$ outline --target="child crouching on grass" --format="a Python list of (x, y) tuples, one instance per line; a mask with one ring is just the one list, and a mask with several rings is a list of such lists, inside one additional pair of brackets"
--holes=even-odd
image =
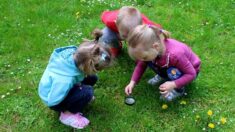
[(137, 26), (143, 24), (150, 24), (154, 25), (158, 27), (161, 27), (161, 25), (153, 22), (150, 20), (136, 8), (129, 6), (124, 6), (119, 9), (120, 10), (105, 11), (102, 13), (101, 18), (102, 21), (105, 25), (106, 27), (100, 32), (103, 32), (103, 36), (100, 37), (99, 41), (103, 42), (103, 44), (107, 45), (110, 47), (112, 55), (115, 57), (117, 57), (120, 53), (122, 48), (122, 44), (121, 41), (126, 39), (130, 30), (134, 29)]
[[(59, 120), (64, 124), (76, 128), (81, 129), (89, 124), (89, 120), (83, 116), (81, 112), (86, 105), (94, 98), (93, 93), (93, 87), (97, 80), (98, 79), (95, 73), (109, 66), (111, 62), (111, 54), (108, 49), (105, 48), (96, 41), (91, 41), (83, 42), (79, 47), (73, 46), (62, 47), (55, 49), (50, 58), (49, 63), (43, 75), (39, 84), (39, 88), (38, 92), (40, 97), (47, 106), (53, 110), (60, 112)], [(95, 36), (98, 38), (101, 34), (99, 36)]]
[(148, 81), (149, 84), (155, 85), (160, 84), (159, 89), (161, 94), (160, 98), (166, 101), (171, 101), (178, 97), (183, 95), (185, 89), (184, 86), (196, 79), (200, 69), (201, 62), (198, 56), (185, 44), (176, 40), (168, 38), (170, 33), (157, 27), (152, 25), (139, 25), (133, 30), (129, 33), (127, 40), (128, 42), (128, 51), (130, 56), (136, 60), (139, 60), (135, 68), (130, 82), (125, 88), (125, 92), (127, 95), (131, 94), (133, 89), (136, 84), (140, 79), (148, 65), (152, 69), (158, 73), (153, 78)]

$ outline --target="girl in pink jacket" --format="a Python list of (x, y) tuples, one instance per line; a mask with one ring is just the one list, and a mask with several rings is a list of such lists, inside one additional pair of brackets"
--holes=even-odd
[(161, 94), (160, 98), (167, 101), (171, 101), (176, 98), (183, 95), (184, 91), (184, 86), (194, 80), (199, 72), (201, 62), (199, 58), (187, 45), (183, 43), (173, 39), (169, 39), (169, 34), (167, 31), (159, 29), (158, 27), (151, 25), (138, 25), (135, 29), (131, 31), (127, 38), (128, 44), (128, 53), (133, 59), (138, 60), (131, 79), (130, 83), (126, 86), (125, 91), (127, 95), (131, 94), (133, 89), (135, 85), (140, 79), (148, 65), (152, 69), (158, 74), (148, 81), (148, 83), (154, 85), (159, 84), (159, 89)]

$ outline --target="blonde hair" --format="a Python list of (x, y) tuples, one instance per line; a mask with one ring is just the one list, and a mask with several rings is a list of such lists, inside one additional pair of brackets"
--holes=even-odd
[[(154, 43), (158, 43), (160, 48), (158, 52), (160, 52), (157, 54), (162, 54), (163, 50), (163, 45), (162, 40), (169, 38), (170, 34), (168, 31), (164, 30), (161, 29), (155, 26), (151, 25), (140, 25), (136, 27), (128, 34), (127, 43), (128, 41), (128, 46), (133, 49), (137, 49), (137, 47), (141, 46), (141, 49), (143, 53), (146, 53), (146, 51), (150, 50), (150, 49)], [(130, 53), (130, 48), (129, 50), (129, 54), (131, 55), (133, 53)]]
[[(142, 18), (141, 14), (139, 10), (133, 7), (129, 6), (124, 6), (121, 8), (120, 9), (117, 17), (116, 24), (119, 29), (121, 28), (126, 30), (128, 32), (132, 29), (138, 25), (142, 24)], [(121, 31), (118, 32), (121, 34), (120, 32), (123, 32)]]

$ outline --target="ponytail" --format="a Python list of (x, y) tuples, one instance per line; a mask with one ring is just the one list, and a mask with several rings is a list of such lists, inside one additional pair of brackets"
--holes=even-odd
[(97, 28), (93, 30), (92, 34), (95, 39), (95, 42), (98, 42), (99, 39), (103, 34), (102, 30), (101, 30)]
[(161, 29), (161, 31), (165, 39), (171, 38), (170, 37), (170, 32), (165, 30)]
[(150, 28), (154, 31), (157, 36), (160, 36), (162, 34), (164, 37), (164, 39), (168, 39), (170, 36), (170, 32), (167, 31), (159, 28), (155, 26), (151, 25), (149, 25), (149, 29)]

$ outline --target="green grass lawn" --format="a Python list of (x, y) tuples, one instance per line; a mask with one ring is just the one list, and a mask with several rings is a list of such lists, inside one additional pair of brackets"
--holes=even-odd
[[(86, 108), (84, 113), (92, 123), (84, 131), (170, 131), (208, 131), (235, 131), (235, 36), (235, 0), (210, 0), (206, 1), (192, 0), (150, 0), (146, 3), (141, 0), (121, 0), (116, 2), (103, 0), (91, 0), (87, 1), (83, 0), (50, 0), (0, 0), (0, 102), (0, 131), (52, 131), (56, 132), (63, 131), (73, 131), (73, 129), (62, 124), (58, 120), (58, 114), (50, 110), (43, 104), (38, 95), (37, 90), (39, 81), (46, 66), (50, 55), (54, 48), (70, 45), (78, 45), (82, 40), (82, 38), (91, 38), (90, 33), (95, 27), (102, 28), (104, 26), (100, 20), (101, 11), (117, 9), (124, 5), (132, 5), (136, 7), (153, 21), (161, 24), (167, 30), (172, 31), (172, 37), (188, 44), (200, 57), (202, 61), (201, 71), (196, 81), (195, 81), (187, 87), (187, 96), (171, 103), (167, 103), (168, 109), (162, 109), (163, 102), (159, 101), (159, 93), (156, 87), (149, 86), (146, 81), (154, 75), (152, 71), (148, 70), (144, 75), (141, 81), (134, 90), (134, 95), (137, 101), (134, 106), (127, 106), (123, 103), (125, 95), (124, 88), (129, 82), (135, 63), (129, 57), (127, 53), (127, 48), (125, 47), (121, 55), (115, 62), (114, 66), (99, 73), (99, 80), (95, 88), (95, 92), (96, 100)], [(222, 116), (228, 120), (224, 125), (219, 122)], [(215, 123), (215, 128), (211, 129), (206, 125), (209, 123)], [(213, 115), (208, 118), (207, 111), (212, 109)]]

